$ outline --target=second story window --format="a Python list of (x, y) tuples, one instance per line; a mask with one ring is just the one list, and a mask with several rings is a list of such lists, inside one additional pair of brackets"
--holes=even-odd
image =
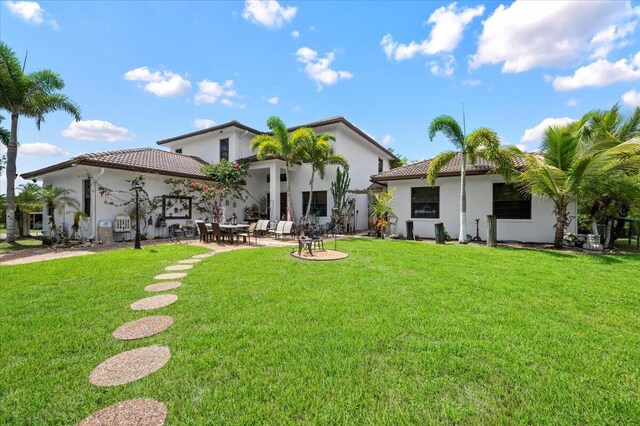
[(384, 167), (384, 163), (382, 158), (381, 160), (379, 157), (378, 162), (378, 173), (384, 172), (383, 171)]
[(229, 139), (224, 139), (220, 140), (220, 161), (225, 160), (229, 160)]
[(175, 151), (175, 153), (182, 154), (182, 148), (177, 148)]

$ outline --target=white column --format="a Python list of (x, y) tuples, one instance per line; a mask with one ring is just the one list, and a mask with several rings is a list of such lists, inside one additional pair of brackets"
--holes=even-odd
[(270, 206), (271, 210), (270, 221), (278, 221), (280, 218), (280, 168), (277, 164), (272, 164), (269, 169), (270, 177)]

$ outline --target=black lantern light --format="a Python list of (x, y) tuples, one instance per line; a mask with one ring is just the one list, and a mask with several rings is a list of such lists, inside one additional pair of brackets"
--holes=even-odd
[(135, 236), (135, 240), (134, 249), (141, 249), (140, 240), (140, 232), (139, 209), (139, 192), (143, 189), (141, 183), (135, 182), (132, 188), (133, 191), (135, 191), (135, 219), (136, 223)]

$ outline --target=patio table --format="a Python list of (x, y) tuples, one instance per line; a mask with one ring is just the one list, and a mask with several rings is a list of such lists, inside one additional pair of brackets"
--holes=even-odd
[(219, 225), (222, 231), (223, 230), (228, 230), (230, 234), (231, 243), (233, 244), (234, 240), (234, 234), (237, 234), (238, 230), (248, 229), (250, 225), (248, 224), (238, 224), (234, 225), (230, 224), (221, 224)]

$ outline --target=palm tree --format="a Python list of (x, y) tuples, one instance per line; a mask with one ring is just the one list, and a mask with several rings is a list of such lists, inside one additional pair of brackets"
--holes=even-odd
[(289, 173), (291, 165), (297, 163), (303, 159), (303, 151), (301, 147), (301, 140), (306, 135), (303, 129), (295, 130), (290, 137), (287, 128), (279, 117), (272, 116), (266, 122), (272, 134), (262, 134), (257, 136), (251, 141), (250, 148), (255, 151), (257, 158), (261, 161), (270, 155), (283, 160), (285, 164), (287, 203), (287, 219), (292, 221), (295, 216), (291, 200), (290, 180)]
[(514, 172), (513, 151), (500, 147), (500, 139), (494, 131), (487, 128), (479, 128), (467, 136), (456, 120), (450, 116), (445, 115), (434, 118), (429, 127), (429, 138), (432, 142), (437, 133), (443, 133), (446, 137), (458, 150), (452, 151), (444, 151), (432, 159), (427, 170), (427, 181), (433, 186), (441, 169), (447, 165), (460, 153), (461, 156), (460, 193), (460, 223), (459, 242), (465, 244), (467, 240), (466, 213), (466, 169), (468, 160), (473, 164), (479, 157), (495, 164), (496, 171), (508, 177)]
[(390, 220), (394, 215), (393, 209), (395, 189), (394, 187), (391, 191), (385, 191), (373, 194), (373, 200), (370, 209), (372, 218), (377, 229), (378, 229), (380, 237), (384, 238), (385, 232), (388, 226)]
[(58, 232), (55, 220), (55, 211), (62, 212), (66, 206), (71, 207), (77, 210), (80, 210), (80, 206), (77, 200), (74, 199), (71, 195), (74, 191), (69, 189), (58, 187), (44, 187), (39, 191), (37, 199), (41, 203), (47, 207), (48, 212), (51, 235), (56, 236)]
[(568, 205), (591, 187), (591, 183), (606, 176), (637, 173), (640, 169), (640, 139), (634, 139), (624, 142), (612, 143), (611, 139), (592, 138), (585, 141), (584, 135), (592, 130), (584, 129), (590, 117), (588, 114), (580, 120), (565, 126), (551, 126), (545, 131), (539, 154), (524, 154), (526, 168), (515, 180), (527, 193), (548, 198), (554, 203), (556, 220), (554, 243), (554, 247), (561, 248), (564, 234), (569, 222), (568, 215)]
[(11, 119), (10, 138), (7, 147), (7, 163), (6, 167), (7, 183), (7, 209), (6, 214), (7, 236), (7, 242), (11, 243), (15, 242), (15, 191), (16, 161), (18, 146), (18, 123), (20, 116), (35, 118), (36, 126), (39, 130), (46, 114), (58, 111), (64, 111), (73, 116), (77, 122), (81, 119), (80, 111), (77, 104), (64, 95), (58, 92), (66, 86), (60, 75), (50, 70), (41, 70), (29, 74), (25, 74), (14, 52), (4, 43), (0, 41), (0, 108), (10, 112)]
[(300, 139), (303, 159), (303, 163), (307, 163), (311, 165), (312, 171), (309, 184), (310, 189), (305, 216), (304, 217), (307, 222), (311, 209), (315, 176), (317, 172), (321, 180), (324, 179), (327, 165), (336, 165), (341, 166), (348, 171), (349, 165), (347, 159), (343, 155), (335, 153), (330, 141), (335, 141), (335, 136), (330, 133), (323, 133), (317, 136), (311, 128), (302, 128), (298, 130), (297, 135)]

